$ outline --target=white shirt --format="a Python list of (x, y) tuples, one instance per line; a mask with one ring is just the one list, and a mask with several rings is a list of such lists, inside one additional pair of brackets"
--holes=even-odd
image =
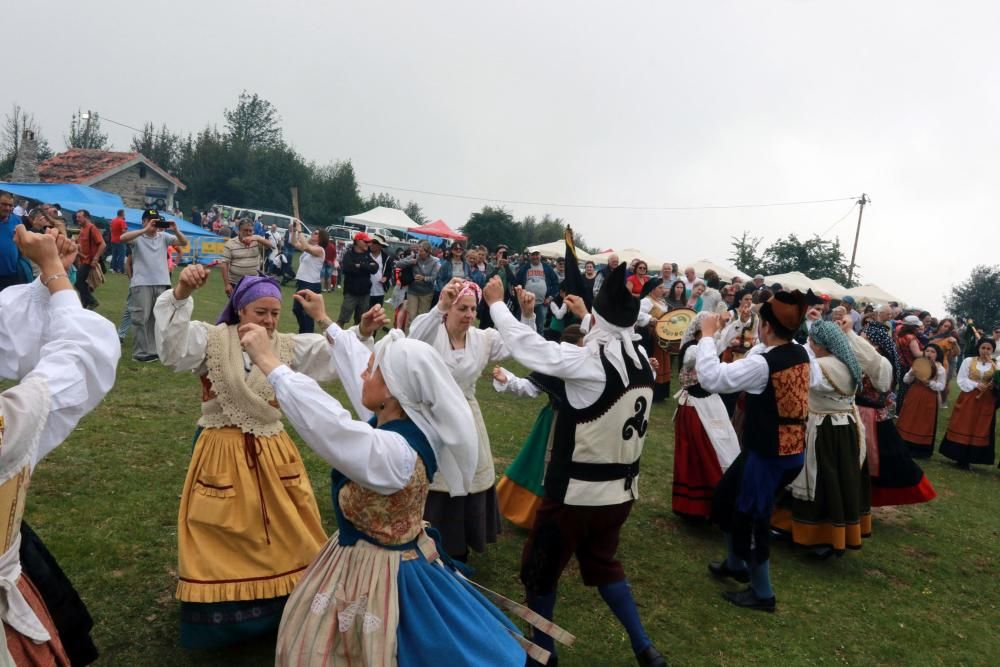
[[(366, 422), (354, 419), (338, 400), (328, 394), (312, 379), (281, 364), (267, 375), (283, 412), (307, 445), (329, 464), (356, 483), (383, 495), (388, 495), (402, 489), (413, 475), (417, 454), (401, 434), (373, 427)], [(333, 323), (326, 332), (331, 350), (331, 362), (359, 416), (365, 420), (372, 415), (361, 403), (361, 373), (368, 365), (371, 341), (362, 342), (355, 333), (345, 331)]]
[[(761, 343), (753, 347), (744, 358), (724, 364), (719, 360), (716, 342), (713, 338), (702, 337), (697, 346), (698, 354), (695, 368), (701, 387), (710, 393), (731, 394), (743, 391), (755, 395), (763, 393), (769, 382), (770, 374), (766, 359), (762, 356), (775, 346), (765, 346)], [(832, 390), (824, 378), (810, 347), (806, 344), (805, 348), (810, 358), (810, 387), (817, 387), (827, 390)]]
[(318, 256), (313, 255), (306, 251), (303, 251), (300, 257), (298, 269), (295, 277), (297, 281), (317, 284), (321, 282), (321, 271), (326, 257), (322, 254)]
[[(957, 374), (956, 380), (960, 390), (963, 392), (969, 392), (977, 390), (978, 382), (970, 379), (969, 374), (973, 363), (975, 363), (981, 374), (991, 368), (991, 364), (980, 361), (978, 357), (966, 357), (963, 361)], [(1000, 380), (1000, 378), (995, 378), (994, 381)]]
[(490, 306), (490, 314), (495, 327), (501, 334), (514, 359), (531, 369), (564, 380), (568, 401), (574, 408), (581, 409), (591, 405), (599, 399), (605, 389), (606, 375), (599, 355), (587, 348), (568, 343), (558, 343), (545, 340), (534, 328), (517, 321), (501, 301)]
[(378, 266), (378, 270), (370, 276), (371, 284), (370, 296), (381, 296), (385, 294), (385, 285), (382, 280), (385, 263), (385, 253), (381, 252), (377, 255), (369, 253)]

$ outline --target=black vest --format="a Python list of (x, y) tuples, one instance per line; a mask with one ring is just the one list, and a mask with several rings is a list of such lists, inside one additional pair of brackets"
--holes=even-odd
[(789, 343), (774, 348), (762, 355), (767, 362), (769, 375), (767, 387), (760, 395), (746, 393), (745, 420), (742, 444), (744, 448), (765, 457), (799, 454), (805, 449), (805, 427), (809, 409), (808, 396), (810, 380), (810, 366), (808, 352), (800, 345)]

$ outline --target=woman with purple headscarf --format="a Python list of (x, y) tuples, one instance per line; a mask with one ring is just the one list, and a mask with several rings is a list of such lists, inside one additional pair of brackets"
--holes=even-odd
[(271, 277), (246, 276), (234, 287), (227, 305), (215, 325), (191, 320), (193, 308), (191, 294), (206, 283), (210, 271), (202, 265), (186, 266), (176, 286), (159, 297), (155, 306), (157, 352), (162, 362), (173, 370), (198, 373), (202, 386), (202, 413), (198, 422), (199, 433), (187, 474), (178, 515), (178, 583), (176, 595), (181, 602), (181, 644), (187, 648), (216, 648), (276, 630), (288, 595), (326, 540), (313, 491), (298, 450), (284, 429), (274, 389), (242, 349), (237, 331), (239, 324), (258, 324), (267, 331), (277, 357), (291, 368), (321, 382), (335, 378), (328, 342), (319, 334), (282, 334), (275, 331), (282, 307), (280, 288)]

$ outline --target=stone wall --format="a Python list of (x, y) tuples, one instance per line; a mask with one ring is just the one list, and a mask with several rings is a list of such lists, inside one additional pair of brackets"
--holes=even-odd
[[(135, 208), (145, 208), (154, 204), (147, 202), (149, 197), (165, 199), (167, 209), (173, 209), (176, 185), (162, 177), (152, 169), (137, 163), (129, 168), (93, 184), (94, 188), (120, 195), (126, 207)], [(145, 177), (140, 176), (144, 167)]]

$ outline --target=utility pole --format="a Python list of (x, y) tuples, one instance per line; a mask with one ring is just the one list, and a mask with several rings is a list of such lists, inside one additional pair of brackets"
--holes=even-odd
[(855, 264), (856, 253), (859, 239), (861, 222), (864, 208), (866, 204), (871, 203), (871, 200), (864, 192), (858, 201), (859, 207), (859, 214), (857, 224), (856, 232), (848, 274), (848, 288), (853, 281), (853, 272)]

